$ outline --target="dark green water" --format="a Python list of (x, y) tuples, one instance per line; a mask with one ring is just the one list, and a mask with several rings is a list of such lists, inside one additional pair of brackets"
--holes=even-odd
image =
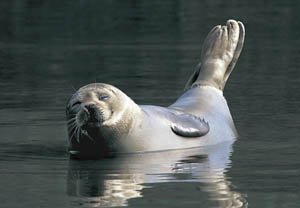
[[(299, 151), (300, 101), (300, 4), (296, 1), (240, 1), (234, 0), (186, 1), (182, 0), (146, 1), (114, 1), (78, 0), (74, 1), (14, 0), (2, 0), (0, 4), (0, 157), (0, 195), (1, 207), (7, 208), (30, 207), (116, 207), (120, 206), (143, 207), (300, 207), (300, 155)], [(224, 92), (240, 135), (239, 139), (234, 143), (203, 149), (141, 155), (133, 155), (98, 161), (70, 161), (66, 152), (65, 104), (77, 88), (94, 81), (109, 83), (118, 87), (140, 104), (169, 105), (180, 95), (185, 83), (199, 60), (201, 45), (208, 31), (215, 25), (225, 23), (230, 17), (244, 22), (246, 29), (246, 40), (244, 50)]]

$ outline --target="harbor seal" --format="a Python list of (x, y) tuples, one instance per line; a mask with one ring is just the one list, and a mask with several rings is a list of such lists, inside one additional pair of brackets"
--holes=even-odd
[(66, 111), (68, 134), (68, 148), (71, 155), (78, 158), (91, 158), (115, 155), (117, 153), (145, 152), (188, 148), (212, 145), (237, 138), (237, 134), (227, 103), (223, 95), (224, 86), (237, 61), (243, 46), (245, 34), (243, 23), (233, 20), (228, 20), (226, 25), (214, 27), (207, 36), (202, 47), (201, 62), (186, 84), (184, 92), (172, 105), (165, 107), (146, 105), (138, 105), (119, 89), (111, 85), (102, 83), (89, 84), (81, 88), (75, 93), (67, 104)]

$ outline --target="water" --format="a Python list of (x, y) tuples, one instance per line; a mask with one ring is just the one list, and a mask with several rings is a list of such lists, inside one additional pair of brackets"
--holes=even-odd
[[(300, 64), (299, 14), (300, 4), (295, 1), (227, 1), (215, 0), (209, 1), (54, 1), (32, 0), (18, 1), (13, 0), (0, 2), (0, 84), (1, 88), (0, 113), (0, 195), (1, 207), (122, 207), (248, 207), (298, 207), (300, 203), (299, 177), (300, 173), (298, 131), (299, 124)], [(118, 87), (140, 104), (169, 105), (180, 95), (185, 83), (198, 61), (202, 43), (209, 30), (216, 24), (224, 23), (229, 17), (243, 21), (246, 27), (246, 40), (244, 50), (224, 92), (240, 135), (239, 139), (233, 144), (224, 144), (209, 148), (140, 155), (126, 155), (122, 157), (97, 161), (70, 161), (66, 152), (65, 104), (77, 88), (94, 81), (110, 83)]]

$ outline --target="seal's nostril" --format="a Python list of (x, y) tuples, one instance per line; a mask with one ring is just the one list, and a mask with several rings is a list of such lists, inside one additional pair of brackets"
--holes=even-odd
[(99, 116), (99, 111), (98, 113), (97, 105), (92, 103), (89, 103), (84, 105), (84, 109), (86, 113), (85, 114), (87, 117), (86, 124), (89, 125), (88, 123), (92, 123), (94, 122), (96, 123), (100, 121), (101, 120)]
[(90, 121), (91, 121), (98, 120), (96, 119), (98, 114), (97, 113), (97, 106), (94, 104), (86, 104), (85, 107), (87, 113), (89, 118), (87, 119)]
[(89, 112), (94, 112), (96, 107), (96, 105), (94, 104), (86, 104), (85, 107)]

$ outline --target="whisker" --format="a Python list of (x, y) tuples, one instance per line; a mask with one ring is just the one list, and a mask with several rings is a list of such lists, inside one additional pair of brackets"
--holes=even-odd
[(82, 131), (82, 135), (83, 134), (88, 137), (91, 141), (95, 141), (94, 140), (86, 131)]
[(81, 129), (79, 128), (77, 128), (77, 142), (80, 143), (80, 135)]
[(89, 140), (94, 141), (94, 139), (88, 134), (86, 130), (82, 130), (78, 125), (76, 121), (76, 117), (72, 118), (69, 118), (71, 119), (67, 120), (68, 131), (69, 131), (71, 135), (70, 137), (71, 141), (72, 139), (76, 139), (78, 143), (80, 143), (80, 139), (81, 135), (85, 135)]
[(72, 88), (76, 93), (77, 91), (73, 85), (71, 85)]
[(76, 123), (68, 125), (68, 129), (71, 131), (73, 131), (76, 126), (77, 128), (77, 124)]
[(77, 124), (76, 120), (71, 120), (73, 121), (67, 121), (67, 125), (76, 124)]
[(73, 133), (72, 134), (70, 138), (72, 140), (74, 138), (76, 131), (77, 126), (75, 126), (72, 130)]
[(67, 122), (68, 124), (74, 122), (75, 123), (76, 122), (76, 118), (71, 119), (67, 120)]
[(69, 113), (68, 116), (71, 117), (77, 114), (77, 112), (73, 113)]
[(67, 125), (71, 125), (76, 124), (77, 126), (77, 122), (76, 119), (71, 119), (73, 120), (68, 120), (67, 123)]
[(72, 127), (77, 126), (77, 123), (75, 122), (71, 123), (71, 122), (67, 124), (67, 128), (68, 127), (74, 128)]

